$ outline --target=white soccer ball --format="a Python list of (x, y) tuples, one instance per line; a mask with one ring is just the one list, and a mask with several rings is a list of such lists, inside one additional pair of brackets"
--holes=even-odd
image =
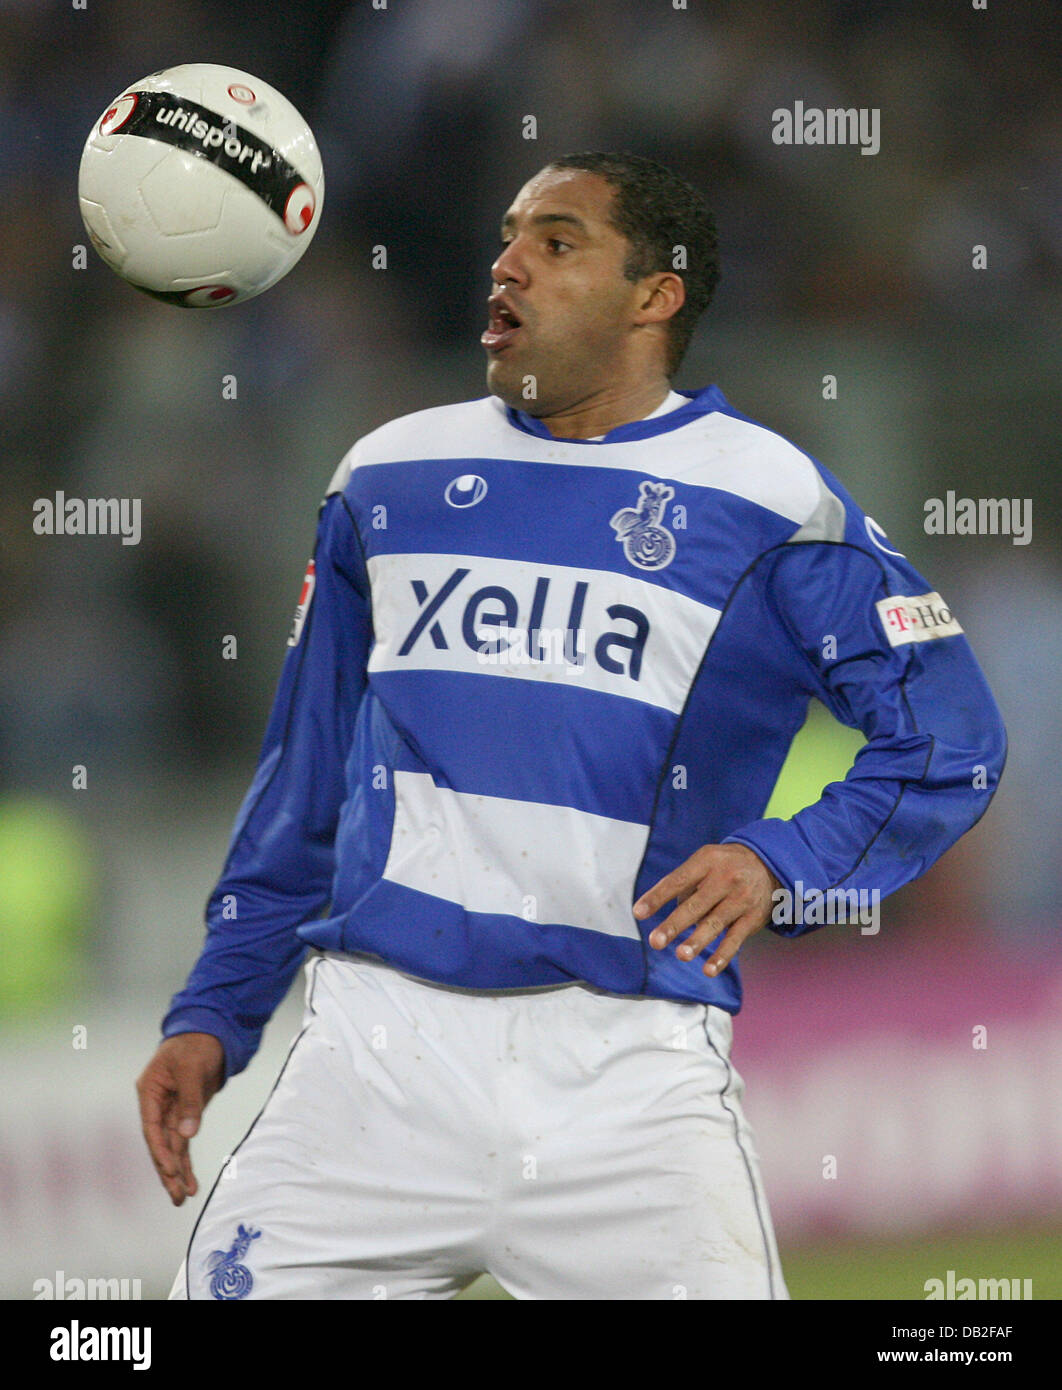
[(240, 70), (215, 64), (188, 64), (157, 72), (125, 89), (107, 108), (88, 137), (81, 159), (78, 190), (81, 213), (93, 245), (105, 262), (132, 285), (165, 301), (185, 307), (221, 307), (248, 300), (277, 283), (305, 253), (320, 220), (324, 190), (322, 161), (311, 131), (294, 106), (271, 86)]

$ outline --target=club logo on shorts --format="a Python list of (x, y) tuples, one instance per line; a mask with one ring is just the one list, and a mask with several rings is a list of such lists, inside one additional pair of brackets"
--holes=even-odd
[(209, 1286), (211, 1295), (216, 1300), (230, 1301), (243, 1299), (250, 1293), (254, 1283), (254, 1278), (248, 1267), (240, 1262), (248, 1252), (252, 1241), (262, 1235), (262, 1231), (240, 1224), (234, 1242), (227, 1251), (214, 1251), (208, 1259), (207, 1268), (212, 1272)]
[(609, 521), (616, 533), (616, 540), (622, 542), (627, 560), (637, 567), (648, 570), (659, 570), (671, 563), (677, 549), (674, 537), (661, 523), (666, 504), (674, 495), (674, 489), (670, 485), (643, 480), (639, 486), (639, 499), (636, 507), (621, 509)]

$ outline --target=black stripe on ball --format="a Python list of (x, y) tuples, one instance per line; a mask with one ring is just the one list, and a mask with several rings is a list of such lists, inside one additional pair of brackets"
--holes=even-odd
[[(309, 181), (275, 149), (231, 119), (186, 98), (179, 98), (170, 94), (141, 91), (127, 95), (136, 95), (137, 103), (131, 115), (115, 133), (119, 137), (134, 136), (164, 142), (210, 162), (236, 178), (254, 193), (284, 222), (288, 201), (294, 191), (303, 184), (312, 189)], [(211, 127), (223, 133), (221, 142), (207, 146), (202, 141)], [(170, 123), (181, 112), (188, 114), (183, 126)], [(197, 136), (193, 133), (201, 121), (207, 127)], [(230, 147), (237, 142), (240, 148), (234, 152)]]

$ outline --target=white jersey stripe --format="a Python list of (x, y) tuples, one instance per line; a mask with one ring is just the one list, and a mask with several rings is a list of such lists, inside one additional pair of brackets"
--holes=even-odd
[(768, 509), (802, 526), (821, 503), (821, 479), (811, 459), (787, 440), (759, 424), (718, 410), (696, 417), (678, 429), (649, 440), (618, 441), (606, 444), (541, 439), (512, 425), (500, 400), (492, 397), (454, 407), (442, 407), (395, 420), (364, 437), (342, 460), (331, 482), (329, 492), (344, 490), (354, 468), (366, 465), (451, 458), (457, 461), (475, 459), (526, 461), (541, 464), (624, 470), (720, 490)]
[[(376, 641), (368, 665), (370, 674), (395, 671), (437, 670), (537, 681), (561, 682), (634, 699), (678, 713), (683, 706), (707, 644), (719, 620), (720, 610), (656, 583), (607, 571), (469, 555), (383, 554), (368, 560)], [(411, 575), (422, 584), (421, 597), (414, 591)]]
[(640, 932), (631, 911), (634, 885), (649, 827), (561, 806), (461, 793), (437, 786), (430, 774), (399, 771), (394, 773), (395, 813), (390, 850), (383, 879), (459, 904), (471, 912), (511, 916), (533, 923), (557, 923), (637, 940)]

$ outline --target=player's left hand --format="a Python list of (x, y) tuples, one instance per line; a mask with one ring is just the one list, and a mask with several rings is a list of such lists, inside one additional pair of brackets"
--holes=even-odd
[(646, 892), (634, 905), (634, 917), (642, 919), (652, 916), (671, 899), (678, 899), (678, 906), (653, 930), (648, 939), (653, 949), (662, 949), (691, 926), (698, 924), (689, 937), (675, 950), (679, 960), (691, 961), (722, 932), (726, 933), (703, 968), (705, 975), (716, 976), (726, 967), (746, 940), (768, 924), (774, 902), (772, 895), (782, 884), (753, 851), (740, 844), (704, 845)]

